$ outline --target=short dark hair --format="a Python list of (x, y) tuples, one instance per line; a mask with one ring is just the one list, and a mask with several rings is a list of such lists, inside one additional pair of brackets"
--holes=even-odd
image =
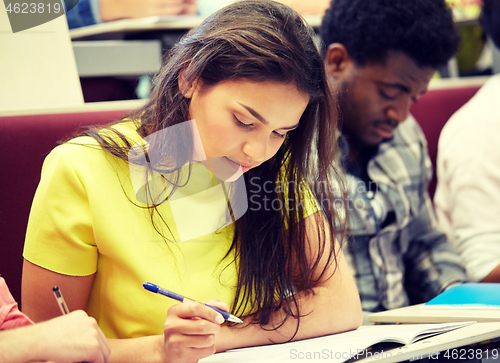
[(326, 12), (321, 25), (321, 36), (325, 46), (335, 43), (340, 43), (344, 45), (349, 54), (358, 64), (363, 65), (370, 61), (383, 62), (389, 51), (399, 51), (410, 57), (421, 67), (428, 67), (437, 68), (445, 64), (456, 53), (460, 38), (454, 27), (451, 11), (443, 0), (332, 0), (329, 8)]
[(483, 0), (483, 6), (480, 19), (480, 22), (484, 30), (492, 39), (496, 46), (500, 48), (500, 2), (497, 0)]

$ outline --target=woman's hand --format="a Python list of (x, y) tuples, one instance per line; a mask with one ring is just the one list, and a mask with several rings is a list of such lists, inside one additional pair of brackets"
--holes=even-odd
[[(221, 325), (224, 321), (223, 316), (215, 310), (196, 302), (187, 302), (172, 306), (168, 311), (167, 317), (164, 327), (164, 353), (166, 362), (196, 362), (200, 359), (206, 357), (215, 353), (215, 337), (220, 333)], [(206, 303), (228, 312), (229, 308), (228, 305), (222, 302), (215, 300), (211, 300)]]

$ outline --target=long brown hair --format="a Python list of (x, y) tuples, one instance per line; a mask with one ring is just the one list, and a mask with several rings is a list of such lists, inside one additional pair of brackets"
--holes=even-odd
[[(254, 322), (263, 326), (269, 323), (271, 314), (282, 307), (287, 313), (283, 321), (272, 328), (278, 328), (290, 316), (297, 318), (297, 330), (301, 314), (293, 291), (310, 292), (327, 270), (323, 266), (317, 275), (321, 257), (328, 256), (328, 265), (337, 262), (333, 241), (337, 235), (343, 238), (344, 227), (339, 228), (339, 217), (334, 208), (329, 207), (338, 196), (333, 196), (332, 187), (339, 191), (339, 175), (333, 163), (337, 148), (336, 136), (337, 124), (336, 110), (327, 84), (323, 62), (313, 40), (314, 32), (290, 7), (271, 1), (251, 0), (237, 2), (218, 11), (182, 38), (168, 53), (157, 78), (157, 83), (148, 103), (142, 108), (132, 113), (128, 118), (140, 120), (139, 132), (143, 137), (187, 120), (190, 100), (183, 96), (179, 88), (179, 76), (189, 83), (201, 80), (203, 85), (212, 86), (224, 81), (244, 79), (256, 82), (272, 81), (292, 84), (311, 97), (296, 129), (289, 132), (282, 146), (273, 158), (244, 174), (246, 185), (255, 186), (285, 184), (286, 193), (277, 188), (249, 188), (247, 195), (249, 210), (234, 223), (234, 239), (228, 254), (234, 252), (239, 277), (233, 308), (237, 315), (247, 311), (256, 311)], [(321, 244), (317, 256), (308, 256), (309, 249), (306, 242), (305, 209), (307, 194), (301, 187), (306, 183), (320, 204), (321, 213), (314, 214), (318, 225), (317, 236)], [(190, 132), (150, 146), (150, 149), (162, 147), (161, 153), (167, 157), (179, 150), (192, 145)], [(102, 147), (121, 159), (127, 160), (128, 147), (121, 147), (109, 137), (104, 137), (102, 130), (96, 129), (85, 134), (96, 138)], [(281, 208), (260, 206), (256, 207), (255, 201), (274, 200)], [(177, 166), (171, 166), (171, 172), (175, 172), (178, 166), (190, 160), (191, 154), (176, 158)]]

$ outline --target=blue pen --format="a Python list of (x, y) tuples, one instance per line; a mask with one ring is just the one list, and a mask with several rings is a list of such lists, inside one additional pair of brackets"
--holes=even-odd
[[(156, 285), (149, 282), (147, 282), (142, 285), (145, 289), (154, 293), (158, 293), (163, 295), (181, 302), (188, 301), (192, 301), (196, 302), (196, 301), (180, 295), (170, 291), (164, 289)], [(220, 313), (224, 318), (226, 320), (237, 323), (243, 323), (243, 321), (237, 317), (233, 315), (228, 312), (222, 310), (208, 304), (203, 304), (209, 307)]]

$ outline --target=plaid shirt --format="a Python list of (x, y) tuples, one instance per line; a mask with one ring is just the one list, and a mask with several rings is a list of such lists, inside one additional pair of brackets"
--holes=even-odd
[[(348, 201), (350, 221), (348, 232), (351, 237), (349, 242), (345, 244), (343, 250), (357, 284), (361, 299), (363, 310), (373, 312), (397, 308), (429, 300), (453, 284), (465, 281), (466, 276), (453, 245), (448, 242), (444, 234), (437, 230), (434, 212), (427, 190), (428, 183), (432, 174), (431, 162), (428, 155), (426, 139), (416, 121), (411, 117), (398, 126), (392, 139), (381, 144), (373, 157), (368, 161), (367, 170), (369, 178), (376, 186), (375, 194), (362, 187), (367, 184), (347, 171)], [(383, 198), (393, 218), (382, 217), (373, 200)], [(348, 145), (345, 138), (340, 137), (344, 166), (348, 152)], [(381, 194), (374, 198), (377, 193)]]

